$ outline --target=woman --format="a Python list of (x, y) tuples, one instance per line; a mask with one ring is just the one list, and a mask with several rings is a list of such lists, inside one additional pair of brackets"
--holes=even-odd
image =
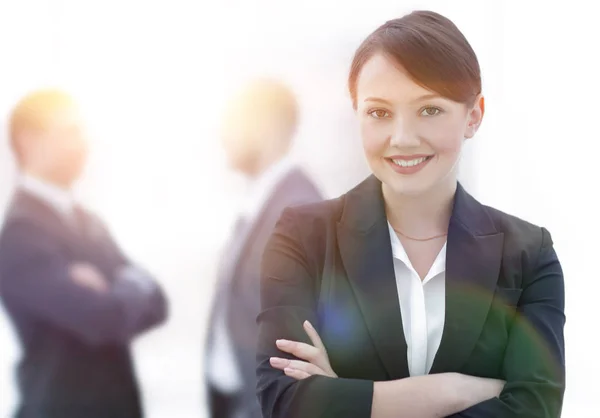
[(457, 167), (464, 141), (474, 136), (485, 114), (478, 60), (466, 39), (451, 21), (433, 12), (416, 12), (384, 24), (366, 39), (355, 54), (348, 83), (360, 126), (364, 149), (373, 176), (336, 200), (285, 210), (264, 253), (262, 285), (262, 312), (258, 318), (260, 330), (257, 359), (258, 395), (265, 417), (468, 417), (559, 417), (564, 389), (564, 296), (562, 271), (547, 230), (480, 204), (457, 183)]

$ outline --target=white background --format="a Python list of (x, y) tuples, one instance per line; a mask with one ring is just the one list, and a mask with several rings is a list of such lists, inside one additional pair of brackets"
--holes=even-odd
[[(483, 202), (550, 229), (565, 273), (567, 297), (567, 389), (563, 418), (592, 418), (600, 391), (600, 364), (595, 360), (598, 320), (597, 299), (600, 291), (597, 199), (599, 174), (596, 102), (599, 96), (597, 42), (600, 38), (594, 1), (476, 1), (287, 1), (182, 1), (0, 0), (0, 113), (4, 122), (13, 103), (28, 90), (45, 85), (64, 85), (80, 98), (90, 117), (93, 152), (89, 168), (78, 190), (81, 199), (103, 216), (127, 251), (157, 274), (171, 300), (172, 315), (167, 325), (139, 339), (134, 346), (146, 409), (150, 418), (206, 417), (202, 380), (203, 341), (219, 248), (227, 232), (243, 184), (225, 168), (217, 136), (224, 101), (248, 76), (268, 74), (278, 76), (290, 83), (301, 99), (303, 118), (295, 154), (331, 198), (338, 195), (367, 175), (345, 84), (352, 53), (366, 35), (383, 22), (414, 9), (430, 9), (449, 16), (466, 35), (480, 58), (487, 102), (484, 125), (465, 153), (461, 176), (468, 190)], [(19, 351), (4, 312), (0, 311), (0, 417), (8, 417), (16, 402), (13, 374)], [(13, 186), (15, 172), (4, 128), (0, 140), (0, 209), (5, 207)]]

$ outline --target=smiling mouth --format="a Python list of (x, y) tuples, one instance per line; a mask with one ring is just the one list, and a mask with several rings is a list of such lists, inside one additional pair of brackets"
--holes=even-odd
[(425, 156), (427, 157), (422, 157), (410, 160), (402, 159), (387, 159), (396, 165), (400, 167), (411, 167), (424, 163), (434, 157), (432, 156)]

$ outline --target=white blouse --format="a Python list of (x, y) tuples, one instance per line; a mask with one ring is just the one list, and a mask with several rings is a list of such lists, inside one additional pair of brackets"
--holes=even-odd
[(423, 281), (413, 267), (401, 242), (392, 227), (388, 223), (394, 260), (394, 268), (402, 318), (402, 323), (407, 345), (407, 357), (410, 376), (428, 375), (441, 342), (445, 318), (445, 282), (446, 244), (442, 248)]

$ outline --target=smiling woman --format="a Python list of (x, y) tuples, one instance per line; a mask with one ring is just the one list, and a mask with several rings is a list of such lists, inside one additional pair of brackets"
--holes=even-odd
[(257, 359), (258, 395), (265, 418), (341, 417), (364, 418), (457, 416), (462, 418), (505, 417), (532, 417), (555, 418), (560, 415), (564, 390), (564, 295), (562, 270), (547, 230), (478, 203), (457, 181), (457, 168), (465, 141), (475, 136), (485, 113), (477, 55), (453, 22), (434, 12), (418, 11), (386, 23), (366, 38), (355, 54), (350, 73), (349, 88), (360, 127), (364, 151), (373, 175), (338, 199), (285, 210), (263, 255), (262, 312), (258, 318), (260, 330)]

